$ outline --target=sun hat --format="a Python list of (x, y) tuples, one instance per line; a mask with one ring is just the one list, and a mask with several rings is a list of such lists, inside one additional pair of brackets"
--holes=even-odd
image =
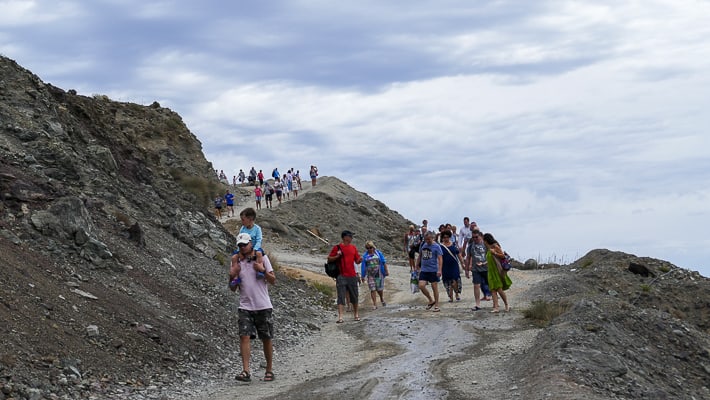
[(251, 240), (251, 236), (247, 233), (240, 233), (237, 237), (237, 245), (242, 244), (246, 244), (250, 242)]

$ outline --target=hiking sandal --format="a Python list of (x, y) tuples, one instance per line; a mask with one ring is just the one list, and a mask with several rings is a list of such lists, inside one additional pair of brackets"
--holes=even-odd
[(265, 375), (264, 376), (263, 381), (268, 382), (274, 381), (275, 380), (275, 376), (273, 372), (271, 371), (266, 371)]
[(245, 371), (242, 371), (242, 372), (234, 378), (238, 381), (245, 382), (249, 382), (251, 381), (251, 377), (249, 372)]

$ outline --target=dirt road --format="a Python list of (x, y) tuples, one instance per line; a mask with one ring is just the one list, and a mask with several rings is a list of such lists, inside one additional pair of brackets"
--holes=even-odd
[[(473, 287), (471, 281), (465, 282), (461, 301), (449, 303), (446, 294), (441, 295), (441, 312), (425, 311), (426, 300), (422, 294), (412, 294), (409, 285), (409, 268), (401, 262), (389, 266), (391, 276), (387, 278), (385, 293), (387, 306), (373, 310), (366, 286), (361, 286), (360, 300), (362, 321), (355, 322), (350, 313), (343, 324), (336, 324), (335, 305), (331, 320), (311, 322), (321, 326), (321, 331), (304, 341), (299, 348), (284, 352), (275, 349), (274, 361), (276, 377), (275, 382), (262, 382), (263, 367), (252, 371), (253, 382), (245, 384), (233, 380), (216, 382), (205, 388), (200, 398), (206, 400), (290, 398), (295, 399), (330, 398), (349, 399), (429, 399), (433, 398), (472, 399), (508, 398), (514, 396), (518, 386), (506, 376), (506, 366), (510, 356), (526, 351), (539, 331), (524, 322), (520, 310), (528, 304), (527, 289), (548, 276), (539, 271), (511, 271), (513, 286), (508, 292), (512, 309), (510, 313), (491, 314), (491, 302), (483, 302), (483, 310), (471, 311), (473, 304)], [(277, 254), (281, 263), (287, 266), (298, 266), (300, 274), (306, 279), (329, 280), (322, 273), (321, 257), (285, 252)], [(252, 353), (262, 352), (259, 341), (253, 341)]]

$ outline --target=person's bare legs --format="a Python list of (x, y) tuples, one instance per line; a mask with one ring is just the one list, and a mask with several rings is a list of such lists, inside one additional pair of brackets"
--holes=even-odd
[(499, 290), (492, 291), (493, 310), (490, 312), (498, 312), (499, 310), (498, 291)]
[(338, 321), (342, 321), (343, 319), (343, 313), (344, 305), (340, 304), (338, 304)]
[(419, 288), (421, 292), (428, 300), (428, 305), (430, 304), (434, 304), (436, 303), (432, 298), (426, 286), (427, 286), (427, 282), (422, 280), (420, 280), (418, 284)]
[(505, 306), (505, 310), (506, 312), (510, 311), (510, 308), (507, 300), (507, 296), (504, 291), (501, 290), (500, 292), (500, 296), (503, 300)]
[(439, 297), (438, 284), (437, 282), (433, 282), (431, 283), (432, 287), (432, 291), (434, 296), (434, 308), (439, 307)]
[(358, 313), (359, 305), (357, 299), (354, 301), (353, 302), (351, 298), (351, 302), (353, 309), (353, 315), (355, 320), (359, 320), (359, 311)]
[(249, 366), (250, 358), (250, 336), (240, 336), (240, 350), (243, 366), (243, 371), (250, 373), (250, 364)]
[(384, 307), (385, 303), (383, 295), (383, 290), (380, 290), (376, 292), (379, 294), (379, 295), (381, 303)]
[(480, 307), (481, 299), (481, 291), (480, 284), (475, 284), (474, 287), (475, 307)]
[(376, 291), (372, 291), (370, 292), (373, 306), (373, 310), (377, 308), (376, 301), (377, 296), (377, 292)]
[(266, 361), (266, 372), (272, 372), (273, 374), (272, 358), (273, 360), (273, 344), (271, 339), (262, 339), (264, 354)]

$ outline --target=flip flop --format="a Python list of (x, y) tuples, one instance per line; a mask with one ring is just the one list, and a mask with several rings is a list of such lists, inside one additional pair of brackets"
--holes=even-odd
[(481, 310), (481, 307), (477, 306), (476, 306), (470, 310), (474, 311), (478, 311)]
[(430, 310), (436, 303), (431, 303), (426, 306), (426, 310)]
[(358, 322), (361, 321), (360, 317), (356, 317), (355, 316), (354, 321)]
[(499, 310), (497, 309), (493, 309), (493, 310), (489, 312), (493, 313), (499, 313)]
[(340, 319), (336, 321), (336, 324), (340, 324), (344, 322), (342, 319)]
[(442, 310), (438, 307), (434, 307), (432, 310), (432, 312), (439, 312)]

